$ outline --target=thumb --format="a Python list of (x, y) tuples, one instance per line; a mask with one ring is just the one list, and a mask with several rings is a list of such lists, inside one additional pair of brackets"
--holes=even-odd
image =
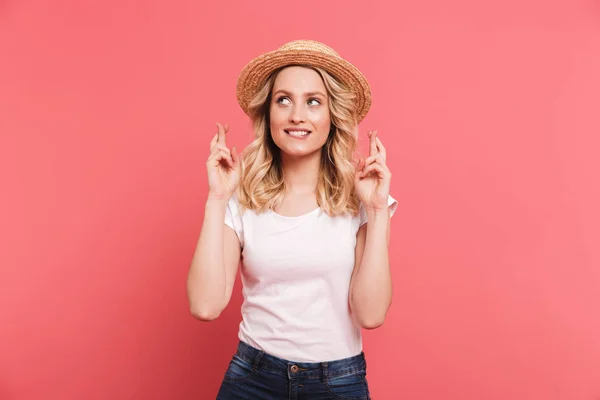
[(355, 169), (355, 174), (354, 178), (356, 183), (358, 183), (361, 179), (361, 173), (365, 165), (365, 159), (361, 157), (356, 164)]
[(365, 165), (365, 159), (362, 157), (360, 157), (356, 163), (355, 166), (355, 172), (361, 172)]
[(234, 147), (232, 147), (231, 154), (234, 166), (236, 168), (239, 166), (240, 160), (239, 154), (237, 153), (237, 149), (234, 145)]

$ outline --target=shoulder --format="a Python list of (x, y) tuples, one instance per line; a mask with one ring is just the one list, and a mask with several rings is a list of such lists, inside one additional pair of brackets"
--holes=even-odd
[(244, 225), (238, 196), (235, 192), (234, 195), (229, 199), (226, 210), (225, 219), (225, 224), (235, 231), (237, 235), (241, 245), (243, 246), (244, 242)]

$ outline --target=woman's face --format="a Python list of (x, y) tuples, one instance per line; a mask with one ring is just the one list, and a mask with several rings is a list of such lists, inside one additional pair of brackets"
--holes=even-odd
[(290, 156), (299, 157), (313, 154), (320, 151), (326, 142), (330, 131), (331, 122), (326, 88), (320, 75), (312, 69), (298, 66), (284, 68), (276, 77), (271, 95), (270, 114), (270, 125), (271, 135), (275, 143), (282, 152)]

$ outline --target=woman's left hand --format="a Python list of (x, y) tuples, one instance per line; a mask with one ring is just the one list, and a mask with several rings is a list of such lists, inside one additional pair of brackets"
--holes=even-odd
[(377, 135), (377, 131), (369, 132), (370, 143), (369, 156), (366, 160), (361, 157), (356, 166), (355, 173), (355, 189), (358, 197), (365, 207), (374, 211), (379, 211), (387, 209), (391, 177), (391, 173), (386, 164), (386, 150)]

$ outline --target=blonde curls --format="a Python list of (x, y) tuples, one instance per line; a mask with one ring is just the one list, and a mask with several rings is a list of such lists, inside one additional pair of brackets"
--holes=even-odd
[[(331, 122), (330, 133), (321, 153), (320, 173), (317, 185), (317, 203), (326, 213), (332, 216), (349, 213), (355, 216), (358, 212), (359, 202), (354, 190), (354, 166), (352, 161), (357, 142), (354, 130), (357, 123), (353, 93), (322, 68), (308, 67), (319, 73), (322, 78), (328, 93)], [(251, 117), (255, 138), (244, 151), (242, 158), (242, 168), (241, 181), (238, 191), (239, 200), (243, 209), (251, 209), (259, 213), (274, 208), (277, 203), (283, 199), (286, 188), (278, 149), (270, 136), (269, 129), (269, 111), (272, 88), (280, 69), (272, 74), (249, 104), (249, 113)]]

